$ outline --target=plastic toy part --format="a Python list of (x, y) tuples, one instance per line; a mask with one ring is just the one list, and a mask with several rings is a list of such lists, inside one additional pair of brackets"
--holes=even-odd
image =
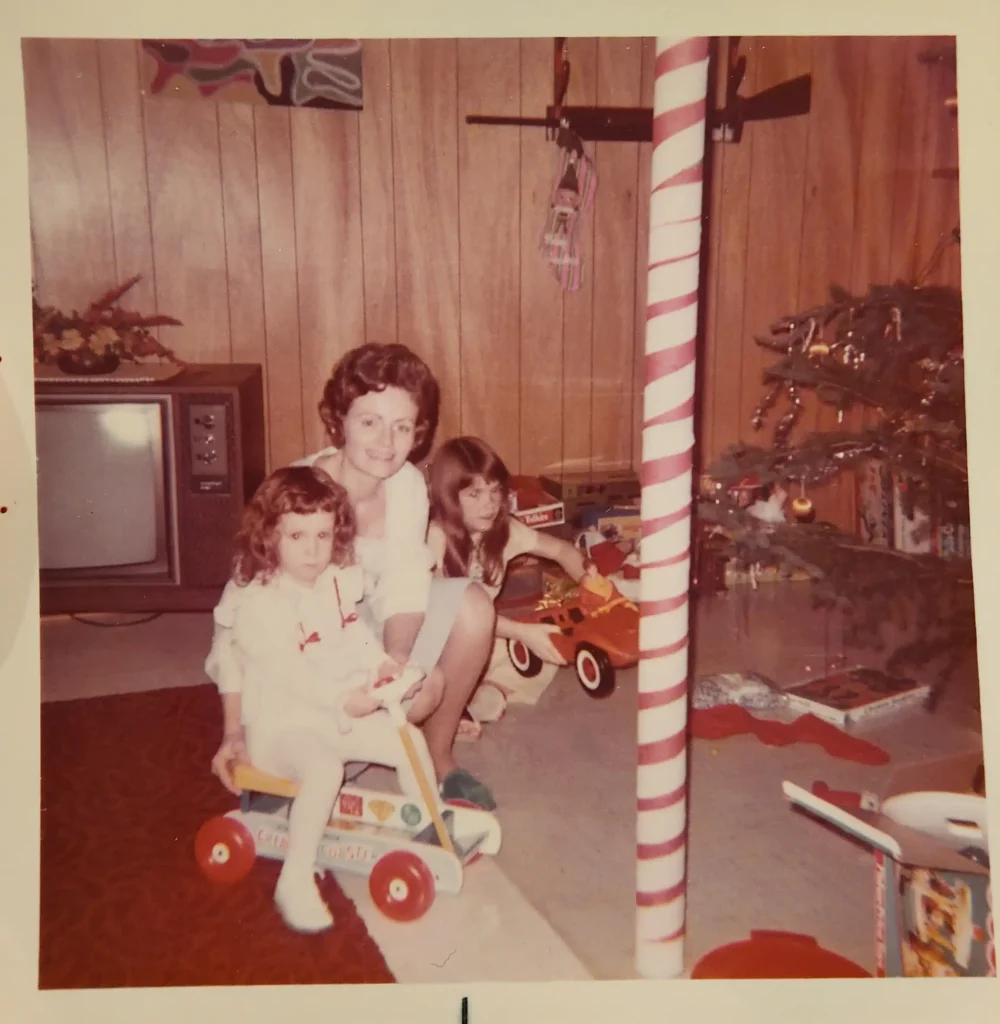
[(543, 661), (521, 641), (510, 639), (507, 644), (508, 654), (514, 667), (520, 675), (526, 678), (532, 678), (538, 675), (543, 666)]
[(241, 822), (225, 816), (217, 816), (206, 821), (199, 830), (195, 839), (195, 857), (200, 868), (209, 879), (217, 883), (230, 884), (243, 880), (249, 873), (255, 863), (256, 855), (255, 844), (251, 833)]
[(750, 939), (720, 947), (701, 958), (692, 971), (691, 979), (712, 980), (753, 979), (860, 978), (872, 976), (853, 962), (819, 946), (817, 940), (811, 936), (779, 931), (752, 931)]
[(590, 696), (599, 699), (609, 696), (615, 690), (615, 670), (607, 653), (594, 645), (587, 643), (580, 643), (575, 658), (575, 667), (580, 683)]
[(423, 860), (408, 851), (396, 850), (383, 855), (373, 867), (369, 880), (369, 892), (377, 908), (389, 919), (399, 922), (410, 922), (419, 919), (430, 909), (435, 897), (435, 885), (433, 875)]

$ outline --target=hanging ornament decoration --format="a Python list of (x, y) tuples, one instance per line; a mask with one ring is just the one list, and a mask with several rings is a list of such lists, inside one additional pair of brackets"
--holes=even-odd
[(762, 427), (766, 415), (775, 405), (778, 397), (784, 389), (784, 383), (779, 380), (772, 387), (762, 398), (755, 408), (751, 421), (754, 429), (758, 430)]
[(800, 495), (794, 499), (791, 504), (792, 511), (796, 521), (804, 524), (812, 522), (815, 518), (815, 509), (813, 503), (805, 494), (805, 484), (802, 480)]
[(801, 416), (803, 409), (803, 404), (797, 388), (794, 384), (788, 384), (787, 389), (787, 394), (791, 404), (791, 409), (784, 415), (776, 426), (773, 439), (776, 447), (781, 448), (786, 446), (791, 432), (795, 424)]

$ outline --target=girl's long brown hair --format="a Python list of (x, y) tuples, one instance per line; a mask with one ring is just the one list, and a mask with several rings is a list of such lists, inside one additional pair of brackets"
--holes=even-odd
[(323, 471), (310, 465), (277, 469), (266, 478), (255, 493), (244, 512), (242, 524), (236, 538), (233, 574), (236, 582), (244, 587), (260, 574), (266, 583), (279, 569), (278, 549), (278, 523), (282, 515), (289, 513), (307, 515), (317, 512), (331, 512), (334, 518), (332, 564), (343, 566), (353, 564), (356, 515), (345, 490)]
[(498, 484), (501, 492), (500, 510), (491, 528), (482, 535), (478, 554), (483, 573), (484, 582), (491, 586), (499, 586), (504, 576), (503, 552), (510, 535), (509, 513), (510, 473), (500, 457), (483, 441), (474, 437), (458, 437), (443, 444), (435, 455), (428, 469), (431, 517), (444, 532), (446, 543), (442, 569), (446, 577), (468, 576), (475, 554), (472, 538), (464, 523), (459, 502), (459, 493), (481, 477), (487, 485)]

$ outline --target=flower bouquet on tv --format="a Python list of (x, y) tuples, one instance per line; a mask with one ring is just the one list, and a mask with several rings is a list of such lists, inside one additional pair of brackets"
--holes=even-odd
[(180, 360), (151, 333), (151, 328), (161, 326), (181, 326), (180, 320), (164, 315), (146, 316), (122, 309), (117, 303), (120, 298), (140, 280), (138, 274), (94, 300), (83, 313), (66, 314), (55, 308), (41, 306), (33, 292), (33, 341), (35, 363), (57, 366), (66, 374), (110, 374), (123, 362), (145, 363), (166, 361), (179, 364)]

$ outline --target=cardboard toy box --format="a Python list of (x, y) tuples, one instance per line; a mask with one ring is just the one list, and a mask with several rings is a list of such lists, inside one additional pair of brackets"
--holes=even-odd
[(587, 510), (638, 502), (641, 492), (639, 477), (631, 470), (614, 470), (587, 472), (571, 472), (562, 474), (561, 479), (554, 476), (540, 476), (540, 482), (547, 492), (563, 502), (566, 521), (578, 528), (581, 524), (581, 517)]
[(510, 512), (525, 525), (538, 529), (561, 525), (566, 520), (564, 503), (545, 489), (537, 477), (520, 475), (511, 477), (510, 486)]
[(880, 977), (963, 977), (996, 975), (985, 797), (970, 791), (982, 755), (972, 755), (910, 766), (894, 773), (883, 798), (867, 792), (854, 807), (844, 794), (829, 794), (826, 799), (790, 782), (783, 782), (784, 795), (794, 804), (872, 847), (875, 855), (875, 974)]

